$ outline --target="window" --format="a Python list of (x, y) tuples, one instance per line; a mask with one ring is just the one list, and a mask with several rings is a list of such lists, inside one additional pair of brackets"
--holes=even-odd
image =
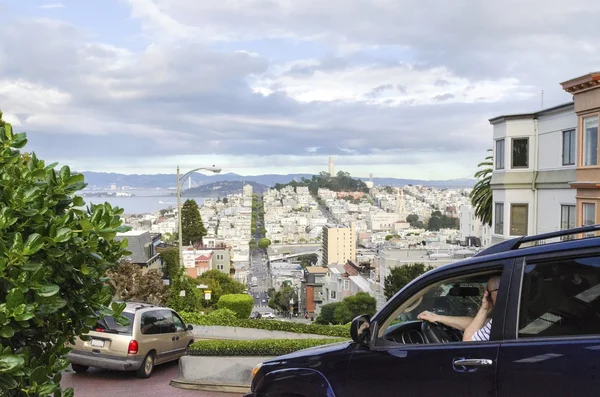
[(575, 130), (570, 130), (568, 131), (563, 131), (563, 139), (562, 162), (563, 165), (573, 165), (575, 164), (576, 132)]
[(600, 334), (600, 257), (590, 257), (589, 258), (563, 259), (557, 261), (527, 265), (524, 274), (519, 321), (519, 338), (536, 337), (549, 337)]
[(175, 327), (177, 333), (178, 332), (182, 332), (186, 330), (186, 327), (184, 322), (183, 321), (176, 313), (172, 312), (171, 313), (172, 321)]
[(503, 203), (495, 203), (495, 208), (494, 212), (495, 214), (495, 218), (494, 233), (496, 234), (500, 234), (500, 235), (504, 234), (504, 224), (503, 226), (504, 215), (503, 213), (504, 207)]
[(134, 314), (127, 312), (123, 312), (121, 314), (129, 320), (129, 325), (122, 326), (116, 323), (112, 316), (106, 316), (101, 320), (99, 320), (93, 328), (93, 330), (101, 332), (108, 332), (127, 335), (131, 335), (133, 330)]
[(345, 290), (349, 290), (350, 286), (349, 280), (348, 279), (344, 279), (343, 284), (344, 291)]
[(142, 314), (141, 319), (141, 333), (145, 335), (165, 333), (169, 322), (167, 318), (166, 311), (150, 311)]
[(587, 226), (596, 224), (595, 219), (596, 219), (595, 212), (595, 204), (593, 203), (583, 203), (582, 206), (582, 214), (583, 226)]
[(331, 294), (331, 299), (336, 299), (336, 291), (333, 291), (332, 289)]
[(496, 155), (495, 168), (498, 169), (504, 169), (504, 159), (505, 153), (504, 147), (505, 141), (506, 140), (502, 139), (496, 141)]
[(510, 236), (526, 236), (528, 231), (528, 204), (511, 204), (510, 223)]
[(561, 205), (561, 229), (564, 230), (576, 227), (576, 205)]
[(512, 168), (528, 168), (528, 138), (520, 138), (518, 139), (512, 139)]
[(583, 166), (593, 166), (598, 164), (598, 117), (594, 116), (583, 119)]

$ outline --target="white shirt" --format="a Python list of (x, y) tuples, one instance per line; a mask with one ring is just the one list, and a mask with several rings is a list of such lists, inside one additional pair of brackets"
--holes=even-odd
[(475, 333), (473, 335), (471, 339), (473, 341), (488, 341), (490, 338), (490, 334), (492, 322), (491, 318), (484, 326)]

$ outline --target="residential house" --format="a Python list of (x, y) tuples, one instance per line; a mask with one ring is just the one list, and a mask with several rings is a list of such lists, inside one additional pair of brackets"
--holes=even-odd
[(145, 272), (149, 270), (157, 270), (163, 273), (162, 262), (160, 258), (160, 254), (156, 252), (156, 247), (161, 243), (160, 239), (161, 235), (157, 233), (152, 233), (145, 231), (140, 231), (133, 230), (123, 233), (117, 233), (115, 240), (120, 241), (127, 239), (128, 243), (128, 247), (127, 250), (132, 253), (124, 258), (135, 264), (139, 265)]

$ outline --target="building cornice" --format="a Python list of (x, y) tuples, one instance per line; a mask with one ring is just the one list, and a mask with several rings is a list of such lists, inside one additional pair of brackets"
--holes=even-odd
[(561, 83), (562, 89), (569, 93), (575, 94), (595, 89), (600, 87), (600, 72), (593, 72)]

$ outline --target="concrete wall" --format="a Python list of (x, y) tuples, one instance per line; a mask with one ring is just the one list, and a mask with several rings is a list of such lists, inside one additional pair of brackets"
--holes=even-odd
[(317, 339), (328, 338), (327, 336), (308, 334), (304, 334), (280, 331), (274, 331), (236, 327), (212, 326), (204, 326), (194, 325), (193, 334), (196, 339), (221, 339), (244, 340), (275, 339)]
[(538, 170), (546, 170), (568, 168), (575, 168), (575, 165), (571, 166), (562, 166), (563, 131), (576, 129), (577, 125), (577, 116), (572, 110), (551, 115), (540, 117), (538, 125), (538, 163)]
[(256, 366), (264, 361), (273, 357), (232, 357), (198, 356), (182, 356), (179, 362), (179, 377), (171, 381), (172, 386), (183, 388), (201, 390), (211, 390), (227, 392), (244, 393), (250, 390), (251, 377), (252, 369)]
[(576, 205), (575, 189), (540, 189), (538, 192), (538, 202), (537, 229), (536, 233), (543, 233), (561, 230), (561, 205)]

